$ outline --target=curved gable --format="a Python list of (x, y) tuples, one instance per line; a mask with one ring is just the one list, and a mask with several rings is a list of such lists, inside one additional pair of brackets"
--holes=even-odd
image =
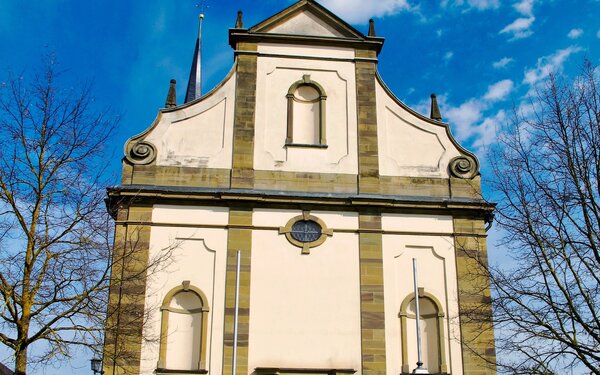
[(376, 89), (377, 97), (377, 106), (379, 161), (380, 175), (385, 176), (430, 177), (439, 178), (459, 177), (468, 178), (475, 176), (479, 173), (479, 164), (475, 155), (460, 146), (452, 135), (448, 124), (433, 120), (419, 114), (397, 99), (386, 86), (381, 77), (377, 75)]

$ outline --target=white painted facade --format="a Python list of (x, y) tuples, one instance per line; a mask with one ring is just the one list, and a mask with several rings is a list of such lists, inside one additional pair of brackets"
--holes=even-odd
[(236, 74), (232, 71), (223, 82), (219, 85), (202, 100), (173, 110), (165, 110), (161, 111), (151, 127), (145, 132), (133, 138), (144, 137), (145, 141), (152, 143), (156, 149), (156, 166), (169, 166), (207, 168), (231, 168), (232, 158), (233, 127), (234, 117)]
[(379, 153), (380, 174), (386, 176), (408, 176), (449, 178), (448, 167), (451, 159), (461, 155), (454, 141), (450, 138), (447, 127), (443, 124), (436, 124), (425, 120), (409, 110), (385, 88), (383, 83), (379, 81), (376, 84), (377, 100), (377, 106)]
[[(168, 260), (160, 262), (157, 269), (149, 270), (146, 291), (146, 307), (147, 321), (144, 327), (144, 338), (141, 357), (141, 374), (154, 374), (157, 367), (159, 352), (161, 321), (161, 305), (166, 295), (173, 289), (182, 285), (183, 281), (189, 281), (191, 285), (201, 290), (208, 299), (209, 316), (207, 322), (207, 362), (206, 366), (210, 373), (219, 373), (222, 366), (225, 284), (225, 268), (226, 264), (228, 208), (206, 207), (154, 205), (152, 219), (156, 225), (152, 227), (150, 243), (150, 259), (156, 259), (166, 252), (173, 252)], [(172, 357), (174, 365), (191, 362), (184, 355), (197, 356), (198, 351), (192, 352), (193, 342), (200, 343), (200, 337), (194, 337), (194, 341), (169, 340), (167, 347), (167, 364)], [(191, 327), (188, 320), (188, 325), (181, 325), (180, 330), (198, 329), (199, 321), (195, 320), (195, 326)], [(174, 327), (170, 327), (169, 337), (175, 336)]]
[[(295, 197), (296, 201), (262, 205), (256, 194), (277, 197), (291, 192), (282, 191), (237, 191), (233, 193), (259, 201), (252, 209), (251, 240), (247, 375), (262, 367), (308, 369), (354, 369), (358, 375), (363, 374), (363, 333), (361, 319), (361, 260), (359, 212), (366, 208), (354, 206), (356, 197), (344, 197), (344, 204), (315, 206), (310, 196)], [(229, 253), (230, 207), (238, 203), (216, 195), (200, 203), (190, 200), (177, 202), (204, 186), (175, 186), (175, 193), (164, 186), (151, 186), (176, 196), (165, 205), (160, 195), (153, 196), (149, 256), (151, 260), (172, 250), (171, 260), (148, 273), (145, 297), (145, 321), (139, 374), (150, 375), (162, 368), (181, 370), (207, 370), (209, 374), (221, 374), (225, 365), (226, 297)], [(248, 53), (256, 56), (256, 106), (253, 115), (253, 171), (359, 176), (359, 122), (356, 65), (359, 60), (355, 48), (326, 45), (284, 44), (267, 39), (257, 43), (257, 50)], [(417, 362), (414, 301), (402, 312), (402, 304), (413, 296), (412, 258), (418, 259), (419, 285), (429, 297), (422, 301), (422, 330), (425, 365), (433, 372), (442, 372), (442, 362), (449, 374), (463, 374), (456, 259), (454, 218), (450, 213), (436, 214), (431, 208), (421, 209), (415, 202), (392, 208), (389, 202), (376, 207), (381, 220), (382, 252), (386, 373), (392, 375), (410, 372)], [(137, 164), (129, 155), (138, 143), (153, 147), (152, 167), (181, 167), (208, 170), (233, 170), (237, 80), (236, 62), (232, 71), (216, 89), (196, 101), (161, 111), (149, 130), (129, 140), (125, 149), (129, 162)], [(375, 87), (379, 176), (442, 179), (450, 180), (450, 161), (466, 153), (451, 136), (447, 125), (415, 113), (392, 95), (377, 75)], [(308, 11), (303, 11), (259, 31), (266, 34), (346, 38), (339, 26)], [(322, 243), (305, 253), (281, 232), (291, 219), (304, 214), (315, 216), (332, 232)], [(191, 294), (166, 301), (168, 294), (181, 288), (200, 291), (200, 303)], [(161, 332), (165, 333), (163, 314), (168, 310), (168, 322), (165, 363), (161, 363)], [(329, 199), (333, 193), (315, 193), (316, 198)], [(400, 315), (406, 315), (407, 328), (403, 331)], [(395, 196), (376, 197), (369, 198), (394, 200)], [(201, 365), (200, 345), (206, 353)], [(407, 353), (408, 363), (404, 363), (402, 352)], [(289, 96), (295, 84), (300, 88)]]
[[(301, 172), (356, 174), (358, 170), (355, 69), (353, 62), (339, 61), (277, 57), (267, 56), (279, 48), (286, 55), (300, 57), (306, 56), (317, 57), (332, 57), (347, 58), (355, 51), (342, 49), (297, 47), (277, 48), (259, 45), (259, 52), (268, 54), (258, 58), (257, 79), (257, 99), (256, 116), (254, 164), (256, 169)], [(286, 95), (293, 84), (302, 79), (304, 75), (309, 75), (311, 80), (320, 84), (324, 89), (327, 96), (326, 105), (326, 120), (324, 125), (327, 135), (326, 148), (320, 148), (286, 145), (287, 113), (287, 102)], [(315, 121), (308, 116), (296, 119), (294, 123), (306, 124)]]
[[(284, 45), (266, 42), (258, 44), (258, 57), (256, 98), (254, 164), (256, 170), (353, 174), (358, 172), (356, 81), (355, 76), (355, 53), (354, 49), (328, 46)], [(156, 165), (163, 166), (198, 167), (207, 168), (231, 168), (236, 76), (233, 71), (218, 87), (202, 99), (173, 110), (162, 111), (151, 128), (133, 140), (143, 136), (144, 140), (153, 143), (156, 149)], [(376, 86), (380, 175), (386, 176), (449, 178), (448, 166), (452, 158), (460, 156), (462, 152), (450, 134), (447, 125), (430, 121), (410, 110), (390, 93), (379, 79)], [(305, 75), (322, 86), (327, 94), (324, 127), (327, 134), (326, 148), (286, 145), (286, 134), (288, 110), (286, 95), (290, 87)], [(339, 32), (308, 12), (303, 12), (268, 32), (327, 37), (338, 36)], [(313, 122), (316, 116), (312, 111), (294, 122)]]
[[(382, 226), (385, 232), (390, 233), (383, 236), (383, 248), (385, 291), (387, 371), (391, 374), (402, 373), (401, 353), (403, 343), (399, 339), (402, 335), (399, 316), (401, 304), (406, 297), (414, 295), (412, 265), (412, 259), (417, 258), (420, 287), (437, 298), (442, 305), (444, 316), (444, 339), (446, 346), (446, 360), (451, 374), (462, 374), (462, 365), (460, 335), (460, 328), (458, 316), (458, 297), (454, 242), (452, 235), (454, 231), (452, 217), (443, 216), (397, 214), (384, 214), (382, 218)], [(423, 334), (424, 361), (434, 373), (441, 371), (436, 363), (438, 358), (435, 352), (436, 346), (431, 335)], [(408, 355), (411, 371), (417, 361), (416, 346), (416, 332), (414, 319), (409, 319), (408, 332)], [(427, 322), (431, 330), (436, 328), (431, 322)]]
[[(334, 233), (324, 244), (311, 250), (311, 255), (303, 255), (298, 247), (293, 246), (276, 230), (254, 229), (252, 241), (252, 261), (250, 335), (252, 342), (249, 348), (249, 367), (348, 368), (360, 368), (360, 305), (358, 250), (358, 235), (354, 233), (336, 233), (336, 229), (357, 229), (358, 219), (356, 214), (350, 215), (338, 212), (310, 213), (321, 218)], [(259, 225), (270, 227), (282, 226), (293, 217), (301, 215), (302, 211), (255, 210), (253, 220)]]
[[(278, 229), (303, 211), (271, 209), (255, 209), (253, 215), (251, 297), (249, 367), (355, 368), (361, 375), (360, 288), (358, 233), (358, 214), (349, 212), (311, 211), (313, 215), (324, 221), (333, 234), (324, 244), (311, 250), (310, 255), (303, 255), (299, 249), (288, 242)], [(153, 210), (150, 257), (173, 247), (172, 262), (166, 267), (156, 270), (148, 279), (146, 302), (149, 319), (144, 336), (150, 338), (160, 336), (160, 306), (165, 295), (186, 280), (203, 291), (209, 301), (207, 368), (210, 373), (217, 373), (222, 366), (222, 353), (228, 210), (224, 208), (156, 205)], [(447, 216), (390, 214), (382, 216), (383, 244), (387, 370), (391, 374), (401, 373), (400, 353), (402, 349), (399, 314), (401, 301), (412, 293), (412, 257), (418, 260), (420, 276), (419, 285), (439, 299), (444, 309), (444, 334), (447, 350), (445, 354), (451, 373), (460, 374), (462, 370), (457, 298), (456, 269), (454, 254), (452, 218)], [(144, 342), (142, 356), (142, 374), (153, 374), (156, 367), (159, 342)], [(191, 355), (189, 342), (176, 340), (168, 344), (170, 354), (180, 359), (187, 353)], [(416, 363), (414, 324), (408, 330), (410, 363)], [(437, 358), (434, 353), (424, 358)]]
[(294, 16), (282, 24), (268, 30), (269, 32), (274, 33), (297, 35), (317, 35), (321, 36), (344, 37), (341, 33), (309, 12), (303, 11)]

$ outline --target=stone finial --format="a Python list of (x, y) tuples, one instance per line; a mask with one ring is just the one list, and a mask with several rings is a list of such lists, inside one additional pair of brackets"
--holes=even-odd
[(431, 96), (431, 105), (430, 118), (434, 120), (441, 121), (442, 119), (441, 113), (438, 105), (437, 100), (436, 94), (432, 93)]
[(369, 20), (369, 25), (368, 36), (371, 37), (376, 37), (376, 34), (374, 20), (372, 19)]
[(235, 25), (236, 30), (237, 29), (242, 29), (244, 28), (243, 21), (243, 13), (240, 9), (237, 13), (237, 17)]
[(165, 106), (167, 108), (177, 107), (176, 88), (176, 81), (175, 79), (171, 79), (167, 97), (166, 99)]

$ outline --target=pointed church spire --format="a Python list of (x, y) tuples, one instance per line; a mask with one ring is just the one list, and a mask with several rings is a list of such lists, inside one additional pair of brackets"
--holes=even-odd
[(192, 65), (190, 72), (186, 95), (185, 99), (185, 103), (192, 101), (200, 97), (202, 94), (201, 86), (202, 82), (202, 74), (201, 70), (202, 66), (201, 62), (202, 52), (202, 26), (204, 18), (204, 13), (200, 13), (199, 18), (199, 23), (198, 34), (196, 42)]
[(171, 79), (168, 93), (165, 104), (165, 107), (168, 108), (176, 107), (177, 105), (176, 92), (176, 81), (175, 79)]
[(237, 13), (237, 17), (235, 25), (236, 30), (237, 29), (242, 29), (244, 28), (243, 21), (243, 13), (240, 9)]
[(371, 19), (369, 21), (369, 27), (368, 36), (371, 37), (376, 37), (376, 33), (375, 28), (374, 21), (375, 20)]
[(436, 94), (432, 93), (431, 96), (431, 105), (430, 118), (434, 120), (441, 121), (442, 119), (441, 113), (438, 105), (437, 100)]

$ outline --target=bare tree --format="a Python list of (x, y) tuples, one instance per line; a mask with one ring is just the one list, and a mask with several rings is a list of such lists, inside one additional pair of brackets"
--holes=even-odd
[[(95, 346), (101, 339), (112, 260), (110, 252), (112, 225), (104, 205), (106, 180), (104, 150), (118, 119), (95, 109), (89, 86), (67, 90), (59, 85), (56, 64), (49, 57), (43, 71), (32, 79), (10, 76), (0, 90), (0, 342), (14, 352), (15, 374), (25, 374), (29, 363), (51, 361), (70, 354), (73, 345)], [(30, 349), (33, 344), (45, 342), (35, 348), (35, 357)]]
[(494, 316), (497, 335), (498, 362), (508, 373), (529, 374), (564, 374), (570, 370), (576, 373), (600, 374), (600, 111), (599, 71), (586, 61), (579, 76), (570, 81), (553, 74), (530, 102), (530, 111), (516, 113), (512, 123), (502, 136), (491, 157), (500, 196), (496, 219), (505, 234), (503, 243), (515, 260), (515, 266), (492, 271), (491, 278), (494, 294)]

